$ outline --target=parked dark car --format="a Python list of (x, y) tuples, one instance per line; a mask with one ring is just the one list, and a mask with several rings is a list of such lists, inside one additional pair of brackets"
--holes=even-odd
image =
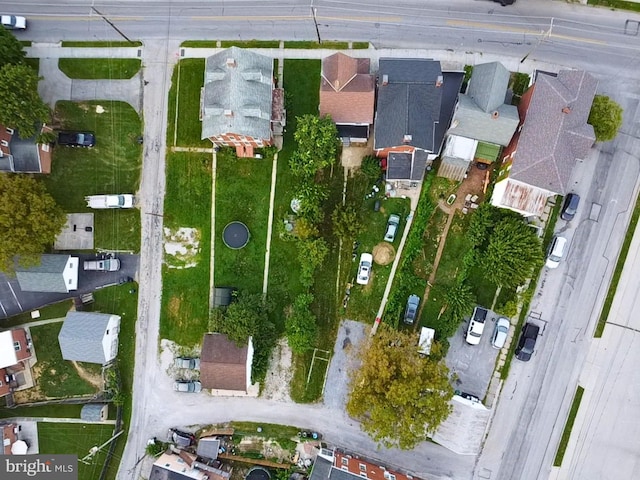
[(168, 437), (169, 442), (173, 442), (180, 447), (189, 447), (195, 443), (195, 436), (191, 433), (186, 432), (175, 429), (170, 429)]
[(404, 323), (412, 325), (416, 318), (420, 301), (420, 296), (413, 294), (408, 297), (404, 317)]
[(499, 3), (503, 6), (511, 5), (515, 3), (515, 0), (492, 0), (495, 2)]
[(93, 147), (95, 144), (95, 136), (92, 132), (72, 131), (63, 131), (58, 133), (58, 145), (64, 146), (79, 147)]
[(529, 361), (534, 352), (536, 342), (539, 332), (539, 327), (531, 323), (526, 323), (523, 328), (518, 344), (515, 350), (516, 359), (517, 358), (522, 361)]
[(580, 199), (579, 195), (574, 193), (570, 193), (566, 195), (564, 203), (561, 210), (561, 218), (566, 221), (571, 221), (574, 217), (577, 212), (578, 204), (579, 206)]

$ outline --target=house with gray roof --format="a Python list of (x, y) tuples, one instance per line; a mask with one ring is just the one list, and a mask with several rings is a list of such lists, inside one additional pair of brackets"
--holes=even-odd
[[(27, 138), (21, 138), (18, 131), (12, 128), (0, 124), (0, 172), (17, 173), (39, 173), (48, 174), (51, 172), (52, 154), (50, 145), (46, 143), (42, 144), (37, 142), (37, 135)], [(54, 131), (46, 125), (42, 125), (40, 129), (40, 133), (50, 133)]]
[(498, 207), (511, 209), (526, 216), (541, 216), (548, 197), (569, 194), (571, 176), (578, 159), (585, 159), (595, 141), (594, 129), (587, 121), (598, 84), (597, 80), (587, 72), (578, 70), (562, 70), (555, 76), (539, 72), (533, 86), (523, 95), (519, 107), (521, 127), (503, 153), (502, 162), (491, 200), (492, 204)]
[(510, 73), (499, 61), (474, 66), (466, 94), (459, 95), (458, 102), (447, 136), (438, 175), (455, 180), (462, 180), (471, 162), (493, 163), (498, 157), (501, 147), (506, 147), (510, 142), (518, 126), (520, 121), (517, 107), (506, 103)]
[(79, 258), (68, 255), (45, 254), (40, 256), (40, 261), (39, 265), (28, 267), (23, 267), (19, 265), (16, 268), (16, 276), (22, 292), (41, 292), (66, 293), (78, 289), (78, 274)]
[(226, 146), (235, 147), (238, 157), (254, 157), (254, 148), (260, 148), (273, 144), (274, 135), (281, 135), (285, 125), (284, 94), (283, 89), (275, 88), (273, 70), (273, 59), (269, 57), (236, 47), (232, 47), (206, 58), (204, 85), (201, 104), (202, 139), (210, 139), (214, 145), (219, 147)]
[(116, 357), (118, 349), (118, 337), (121, 317), (116, 315), (90, 312), (74, 312), (68, 312), (58, 336), (59, 343), (62, 354), (64, 360), (76, 361), (106, 365)]

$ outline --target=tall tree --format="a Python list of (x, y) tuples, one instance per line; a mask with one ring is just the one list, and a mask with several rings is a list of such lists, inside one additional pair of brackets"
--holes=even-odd
[(4, 28), (0, 28), (0, 67), (9, 64), (16, 65), (24, 62), (25, 55), (22, 44), (20, 42), (11, 32)]
[(233, 302), (225, 309), (218, 309), (214, 310), (208, 327), (212, 331), (225, 334), (232, 341), (240, 346), (247, 344), (248, 337), (256, 335), (262, 322), (268, 323), (268, 310), (260, 294), (252, 294), (245, 291), (240, 291), (236, 296)]
[(305, 293), (298, 296), (295, 300), (290, 312), (285, 319), (285, 329), (289, 345), (294, 353), (300, 354), (313, 348), (316, 341), (317, 329), (316, 317), (310, 310), (310, 306), (313, 300), (313, 295), (309, 293)]
[(450, 412), (449, 401), (453, 394), (453, 390), (449, 383), (448, 370), (443, 360), (434, 360), (439, 357), (437, 344), (433, 344), (431, 357), (421, 358), (419, 354), (415, 335), (394, 330), (382, 323), (376, 334), (361, 354), (362, 366), (352, 377), (351, 390), (346, 407), (348, 414), (360, 421), (363, 429), (376, 441), (388, 447), (398, 447), (404, 449), (411, 449), (420, 442), (425, 440), (425, 436), (433, 433), (440, 423), (446, 419)]
[(543, 254), (540, 240), (533, 229), (521, 219), (510, 217), (504, 217), (496, 226), (491, 234), (487, 248), (480, 261), (484, 269), (490, 273), (491, 280), (499, 286), (512, 287), (522, 285), (526, 279), (531, 276), (535, 268), (540, 266), (543, 259)]
[(358, 214), (353, 206), (338, 204), (332, 213), (331, 217), (334, 234), (340, 239), (344, 241), (349, 241), (355, 238), (363, 227)]
[(290, 159), (290, 167), (294, 174), (301, 177), (312, 178), (320, 170), (334, 163), (338, 152), (339, 143), (337, 130), (335, 125), (329, 116), (322, 118), (308, 114), (297, 118), (297, 125), (294, 137), (297, 143), (296, 150)]
[(623, 120), (623, 108), (608, 96), (600, 95), (596, 95), (593, 101), (588, 121), (593, 127), (597, 141), (609, 141), (615, 138)]
[(13, 271), (13, 262), (14, 256), (19, 256), (21, 264), (26, 265), (37, 263), (38, 256), (54, 243), (56, 237), (62, 229), (66, 221), (66, 216), (62, 210), (48, 193), (42, 183), (27, 175), (0, 174), (0, 268), (4, 271)]
[(38, 84), (39, 78), (32, 68), (24, 64), (6, 64), (0, 68), (0, 107), (0, 124), (17, 129), (21, 138), (29, 138), (35, 134), (37, 124), (49, 121), (50, 113), (48, 106), (43, 102), (38, 93)]

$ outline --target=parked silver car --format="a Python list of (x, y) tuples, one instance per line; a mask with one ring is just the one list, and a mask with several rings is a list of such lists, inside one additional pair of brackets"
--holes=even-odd
[(400, 217), (395, 214), (391, 214), (388, 220), (384, 238), (385, 241), (390, 242), (394, 242), (399, 227), (400, 221)]
[(503, 348), (507, 339), (510, 326), (510, 322), (506, 317), (501, 317), (497, 320), (492, 340), (492, 344), (493, 348), (499, 349)]
[(192, 380), (177, 380), (174, 384), (174, 391), (180, 392), (197, 393), (201, 392), (202, 389), (201, 382)]
[(175, 364), (177, 368), (180, 368), (192, 370), (200, 370), (200, 358), (188, 357), (181, 357), (183, 356), (175, 358)]

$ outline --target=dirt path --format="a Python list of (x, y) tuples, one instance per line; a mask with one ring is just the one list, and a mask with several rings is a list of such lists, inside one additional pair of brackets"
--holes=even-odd
[(71, 361), (78, 374), (81, 378), (91, 384), (99, 390), (102, 390), (103, 386), (103, 382), (102, 377), (95, 374), (86, 370), (76, 361)]

